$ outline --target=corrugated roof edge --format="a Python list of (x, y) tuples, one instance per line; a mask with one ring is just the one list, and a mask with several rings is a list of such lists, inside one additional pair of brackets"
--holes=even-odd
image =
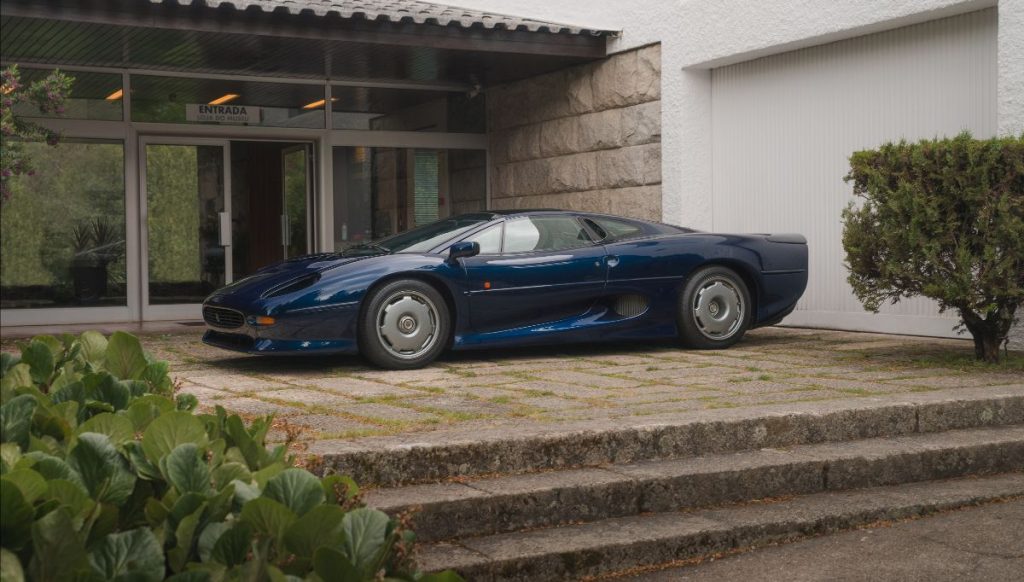
[(266, 13), (283, 12), (293, 15), (309, 13), (322, 17), (333, 14), (345, 19), (385, 20), (394, 24), (409, 23), (448, 26), (453, 25), (468, 29), (477, 26), (487, 29), (515, 31), (544, 32), (555, 34), (564, 33), (576, 35), (609, 36), (617, 35), (620, 31), (594, 29), (482, 11), (418, 0), (373, 0), (351, 1), (340, 0), (330, 1), (306, 0), (149, 0), (153, 4), (176, 5), (187, 6), (200, 5), (212, 8), (229, 7), (242, 11), (256, 8)]

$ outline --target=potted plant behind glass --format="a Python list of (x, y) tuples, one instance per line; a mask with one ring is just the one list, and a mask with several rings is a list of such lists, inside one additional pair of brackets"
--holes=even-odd
[(124, 249), (121, 234), (115, 225), (102, 217), (96, 217), (90, 220), (81, 221), (73, 227), (71, 237), (74, 254), (70, 266), (75, 298), (82, 304), (97, 302), (107, 294), (108, 280), (108, 266), (119, 258)]

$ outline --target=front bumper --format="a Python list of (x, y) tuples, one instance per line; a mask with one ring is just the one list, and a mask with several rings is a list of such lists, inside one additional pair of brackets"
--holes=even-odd
[(207, 330), (203, 337), (204, 343), (224, 349), (251, 354), (290, 354), (357, 353), (356, 333), (358, 314), (358, 305), (353, 303), (342, 305), (275, 315), (275, 324), (267, 326), (252, 325), (248, 321), (240, 327), (226, 329), (207, 323)]
[(290, 355), (335, 353), (346, 354), (353, 354), (358, 352), (355, 339), (319, 340), (284, 340), (254, 337), (242, 334), (221, 332), (209, 328), (203, 337), (203, 342), (212, 346), (233, 351), (251, 354), (271, 354)]

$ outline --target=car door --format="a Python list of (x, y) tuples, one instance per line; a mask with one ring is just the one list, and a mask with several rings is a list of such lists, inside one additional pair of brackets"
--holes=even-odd
[[(594, 241), (593, 237), (575, 216), (570, 214), (539, 214), (513, 217), (470, 238), (481, 243), (481, 254), (465, 259), (463, 264), (466, 271), (471, 321), (474, 331), (484, 333), (557, 321), (584, 314), (603, 291), (607, 271), (604, 247)], [(499, 250), (494, 243), (498, 237), (494, 229), (501, 229)]]

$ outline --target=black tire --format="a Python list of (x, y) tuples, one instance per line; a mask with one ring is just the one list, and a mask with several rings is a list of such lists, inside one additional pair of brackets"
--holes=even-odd
[(391, 282), (373, 291), (366, 301), (360, 317), (358, 332), (358, 345), (363, 356), (377, 366), (387, 369), (414, 369), (424, 367), (437, 358), (447, 345), (451, 327), (449, 309), (441, 293), (428, 283), (414, 279), (404, 279)]
[(682, 342), (687, 347), (697, 349), (724, 349), (738, 342), (749, 327), (752, 315), (750, 293), (742, 278), (734, 270), (721, 266), (708, 266), (697, 270), (689, 277), (682, 289), (677, 309), (677, 321)]

